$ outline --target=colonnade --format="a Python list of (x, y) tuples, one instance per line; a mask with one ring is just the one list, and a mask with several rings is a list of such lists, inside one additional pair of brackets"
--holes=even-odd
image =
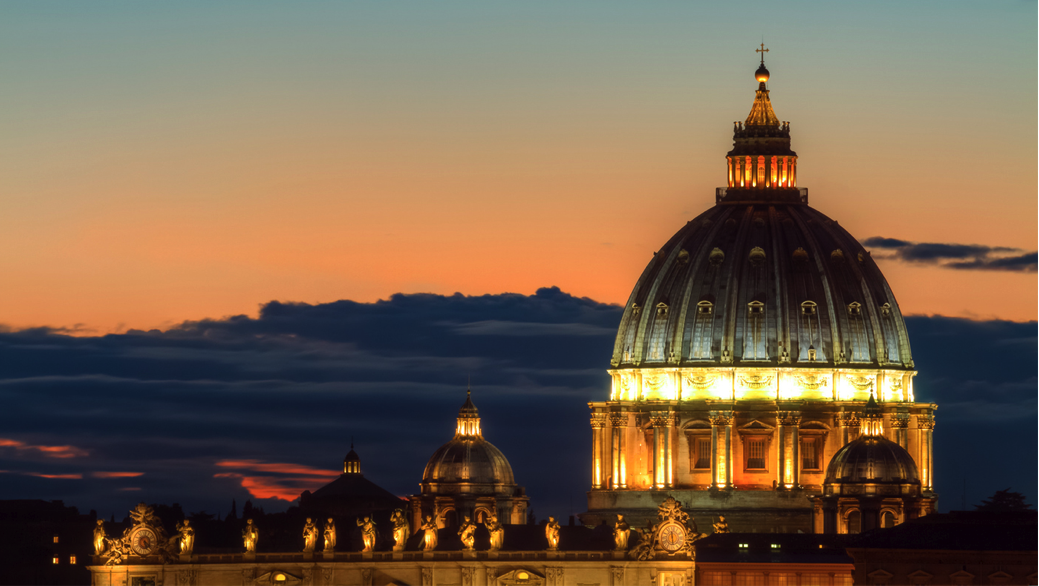
[(749, 156), (727, 156), (728, 170), (728, 188), (781, 188), (796, 187), (796, 156)]

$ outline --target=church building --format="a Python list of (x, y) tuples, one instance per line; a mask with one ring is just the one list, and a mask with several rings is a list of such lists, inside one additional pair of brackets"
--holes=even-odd
[[(544, 526), (526, 525), (529, 500), (503, 453), (486, 440), (479, 415), (469, 393), (459, 412), (453, 437), (433, 453), (421, 475), (418, 493), (403, 501), (363, 478), (356, 453), (347, 456), (342, 477), (302, 499), (301, 508), (330, 514), (326, 525), (301, 524), (300, 550), (272, 551), (251, 519), (242, 527), (242, 547), (233, 552), (205, 548), (207, 536), (182, 523), (171, 534), (142, 502), (132, 514), (135, 523), (119, 538), (96, 528), (92, 578), (96, 586), (133, 586), (231, 584), (538, 586), (691, 586), (695, 584), (851, 584), (855, 566), (843, 547), (849, 533), (904, 524), (934, 512), (932, 437), (936, 404), (916, 401), (913, 390), (914, 367), (906, 327), (895, 296), (870, 253), (838, 223), (810, 206), (807, 189), (797, 186), (798, 155), (792, 150), (790, 124), (775, 116), (767, 87), (769, 73), (762, 58), (749, 116), (734, 126), (733, 147), (725, 156), (726, 186), (717, 189), (715, 205), (683, 226), (650, 260), (626, 303), (609, 364), (612, 384), (590, 407), (593, 451), (586, 462), (592, 481), (580, 525), (562, 526), (552, 517)], [(348, 519), (363, 544), (336, 536), (348, 523), (335, 516), (365, 511), (364, 520)]]

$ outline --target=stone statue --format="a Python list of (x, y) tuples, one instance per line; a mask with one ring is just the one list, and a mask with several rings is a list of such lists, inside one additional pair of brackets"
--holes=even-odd
[(458, 532), (463, 545), (463, 549), (467, 551), (473, 551), (475, 543), (475, 533), (477, 526), (473, 523), (468, 515), (466, 515), (462, 524)]
[(318, 534), (318, 530), (311, 518), (307, 518), (306, 523), (303, 529), (303, 533), (304, 545), (303, 552), (308, 553), (312, 553), (316, 548)]
[(336, 530), (333, 518), (328, 518), (323, 530), (324, 546), (324, 551), (328, 553), (334, 552), (336, 545)]
[(195, 536), (194, 528), (191, 527), (189, 519), (184, 519), (182, 522), (177, 524), (176, 528), (179, 534), (179, 550), (181, 555), (186, 555), (190, 556), (192, 554)]
[(423, 531), (423, 549), (426, 551), (432, 551), (438, 546), (438, 529), (436, 523), (433, 521), (431, 516), (427, 515), (425, 523), (420, 527)]
[(362, 528), (363, 552), (370, 552), (374, 551), (377, 534), (376, 524), (372, 521), (370, 516), (366, 516), (363, 520), (358, 519), (356, 524)]
[(393, 551), (403, 551), (410, 536), (410, 525), (401, 509), (395, 509), (391, 515), (390, 519), (393, 527), (393, 538), (394, 540)]
[(613, 534), (616, 551), (626, 551), (628, 547), (628, 543), (631, 531), (630, 525), (624, 520), (624, 514), (617, 514), (617, 520), (614, 525)]
[(726, 521), (724, 516), (720, 516), (718, 522), (713, 523), (713, 533), (729, 533), (729, 527)]
[(244, 545), (246, 549), (246, 552), (255, 553), (258, 539), (258, 530), (252, 519), (249, 519), (245, 528), (242, 533)]
[(548, 551), (554, 551), (558, 549), (560, 536), (560, 526), (553, 516), (549, 516), (545, 529), (545, 533), (548, 544)]
[(106, 547), (106, 533), (103, 526), (103, 520), (99, 518), (96, 522), (96, 526), (93, 531), (93, 540), (95, 552), (96, 555), (100, 556), (104, 554)]
[(498, 551), (502, 548), (504, 536), (504, 527), (499, 521), (497, 515), (491, 514), (484, 523), (490, 535), (490, 551)]

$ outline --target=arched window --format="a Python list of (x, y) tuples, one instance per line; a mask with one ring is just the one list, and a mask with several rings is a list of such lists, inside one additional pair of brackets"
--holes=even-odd
[(861, 532), (861, 513), (857, 510), (852, 510), (847, 515), (847, 526), (849, 534), (857, 534)]
[(896, 523), (895, 519), (895, 515), (890, 511), (884, 511), (881, 516), (881, 528), (889, 528), (894, 527)]

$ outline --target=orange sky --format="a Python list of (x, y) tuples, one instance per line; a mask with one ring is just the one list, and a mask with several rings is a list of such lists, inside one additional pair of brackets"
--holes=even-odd
[[(753, 98), (756, 37), (691, 35), (673, 23), (675, 6), (648, 11), (632, 24), (617, 6), (576, 32), (563, 26), (574, 14), (499, 15), (479, 10), (480, 35), (442, 15), (438, 33), (372, 6), (361, 16), (334, 13), (278, 21), (279, 14), (198, 24), (140, 8), (115, 20), (53, 27), (55, 15), (16, 10), (0, 28), (0, 65), (12, 90), (0, 97), (0, 272), (0, 324), (83, 328), (85, 333), (168, 326), (183, 320), (254, 312), (263, 301), (375, 300), (397, 292), (529, 293), (552, 284), (574, 294), (621, 304), (652, 253), (688, 220), (713, 204), (714, 187), (722, 185), (733, 120), (745, 118)], [(807, 8), (794, 9), (788, 28), (769, 43), (772, 99), (779, 118), (790, 121), (801, 186), (809, 188), (811, 203), (860, 238), (883, 236), (919, 242), (968, 243), (1036, 250), (1037, 237), (1035, 28), (1014, 10), (1034, 15), (1035, 6), (986, 10), (955, 2), (939, 17), (908, 6), (895, 17), (820, 11), (810, 29)], [(1036, 274), (960, 271), (892, 263), (881, 264), (905, 313), (1036, 320)], [(730, 22), (736, 15), (712, 10), (700, 17), (714, 24)], [(880, 29), (891, 35), (882, 46), (866, 46)]]

